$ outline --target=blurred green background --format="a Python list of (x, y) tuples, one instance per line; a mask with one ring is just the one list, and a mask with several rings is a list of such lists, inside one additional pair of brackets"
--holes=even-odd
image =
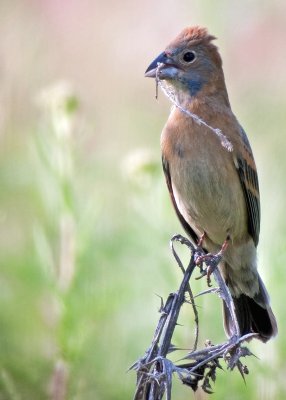
[[(149, 345), (158, 317), (159, 299), (155, 294), (165, 297), (179, 286), (180, 274), (170, 254), (168, 242), (173, 233), (183, 233), (171, 207), (160, 165), (159, 135), (171, 107), (161, 92), (156, 102), (154, 81), (143, 78), (145, 69), (153, 59), (184, 26), (198, 24), (206, 26), (218, 38), (232, 107), (249, 136), (258, 166), (262, 203), (262, 225), (259, 249), (259, 268), (271, 295), (273, 308), (278, 318), (279, 336), (266, 345), (253, 341), (249, 347), (259, 357), (246, 360), (250, 372), (245, 386), (238, 372), (220, 371), (211, 399), (286, 399), (286, 348), (284, 308), (286, 273), (285, 217), (286, 173), (285, 147), (286, 103), (286, 3), (282, 1), (186, 0), (133, 1), (13, 0), (0, 2), (0, 142), (0, 231), (1, 241), (0, 300), (0, 400), (43, 399), (59, 400), (70, 399), (131, 399), (134, 392), (135, 372), (125, 372)], [(220, 301), (210, 295), (198, 300), (200, 316), (201, 344), (208, 338), (215, 343), (224, 341)], [(191, 310), (185, 306), (175, 338), (176, 345), (192, 348), (194, 326)], [(174, 384), (174, 399), (187, 399), (195, 397), (188, 388)], [(195, 293), (206, 288), (204, 281), (194, 283)], [(206, 395), (197, 392), (196, 399), (206, 399)]]

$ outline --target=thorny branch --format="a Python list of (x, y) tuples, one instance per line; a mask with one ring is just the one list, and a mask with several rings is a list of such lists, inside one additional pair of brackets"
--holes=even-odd
[[(137, 383), (134, 400), (162, 400), (165, 394), (167, 400), (171, 400), (172, 382), (173, 373), (176, 373), (179, 379), (195, 391), (200, 381), (202, 389), (207, 393), (212, 393), (211, 382), (215, 382), (217, 368), (222, 368), (218, 360), (223, 358), (227, 366), (232, 371), (236, 366), (244, 379), (244, 375), (248, 373), (248, 369), (239, 359), (253, 354), (242, 343), (251, 339), (255, 334), (240, 335), (238, 323), (235, 314), (233, 300), (217, 266), (219, 259), (214, 257), (216, 265), (212, 265), (214, 277), (219, 287), (204, 291), (200, 295), (212, 292), (217, 293), (225, 302), (229, 310), (234, 328), (234, 334), (225, 343), (214, 345), (208, 341), (205, 348), (201, 350), (197, 350), (198, 337), (199, 333), (198, 314), (189, 282), (196, 267), (196, 259), (202, 255), (202, 249), (194, 247), (190, 241), (181, 235), (176, 235), (171, 240), (171, 248), (175, 259), (183, 274), (183, 278), (178, 291), (169, 295), (165, 304), (161, 298), (160, 317), (150, 346), (144, 355), (129, 368), (137, 371)], [(176, 364), (167, 358), (168, 354), (179, 349), (171, 343), (182, 305), (187, 302), (191, 304), (195, 316), (196, 334), (193, 349), (182, 360), (189, 360), (183, 364)], [(186, 270), (174, 248), (174, 242), (179, 242), (190, 250), (190, 260)]]

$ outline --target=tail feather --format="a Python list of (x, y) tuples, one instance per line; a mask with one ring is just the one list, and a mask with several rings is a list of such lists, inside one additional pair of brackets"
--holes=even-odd
[[(269, 296), (261, 279), (259, 276), (259, 292), (252, 298), (242, 293), (239, 297), (233, 297), (235, 311), (241, 334), (244, 335), (248, 333), (259, 333), (258, 339), (266, 343), (269, 339), (277, 334), (277, 325), (275, 317), (269, 304)], [(233, 323), (228, 309), (225, 303), (223, 303), (224, 317), (224, 324), (226, 332), (231, 337), (234, 333)]]

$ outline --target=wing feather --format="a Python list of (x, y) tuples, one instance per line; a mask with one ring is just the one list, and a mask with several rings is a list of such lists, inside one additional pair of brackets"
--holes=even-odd
[(198, 237), (194, 231), (188, 223), (180, 212), (176, 203), (176, 202), (173, 191), (171, 177), (169, 166), (169, 165), (165, 157), (162, 157), (162, 163), (167, 185), (173, 205), (175, 209), (177, 215), (182, 225), (186, 232), (190, 237), (193, 241), (195, 243), (199, 242), (198, 241)]
[(256, 246), (258, 245), (260, 229), (260, 208), (259, 191), (259, 187), (258, 178), (252, 154), (250, 148), (244, 149), (247, 150), (247, 157), (237, 156), (235, 163), (243, 190), (246, 203), (248, 218), (248, 230), (253, 239)]

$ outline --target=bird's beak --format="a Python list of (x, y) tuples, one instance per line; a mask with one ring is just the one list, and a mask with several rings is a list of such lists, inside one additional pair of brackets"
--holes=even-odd
[(177, 75), (178, 69), (173, 60), (164, 52), (162, 52), (149, 66), (145, 72), (145, 77), (156, 78), (158, 65), (162, 65), (158, 72), (158, 77), (161, 79), (171, 79), (175, 77)]

